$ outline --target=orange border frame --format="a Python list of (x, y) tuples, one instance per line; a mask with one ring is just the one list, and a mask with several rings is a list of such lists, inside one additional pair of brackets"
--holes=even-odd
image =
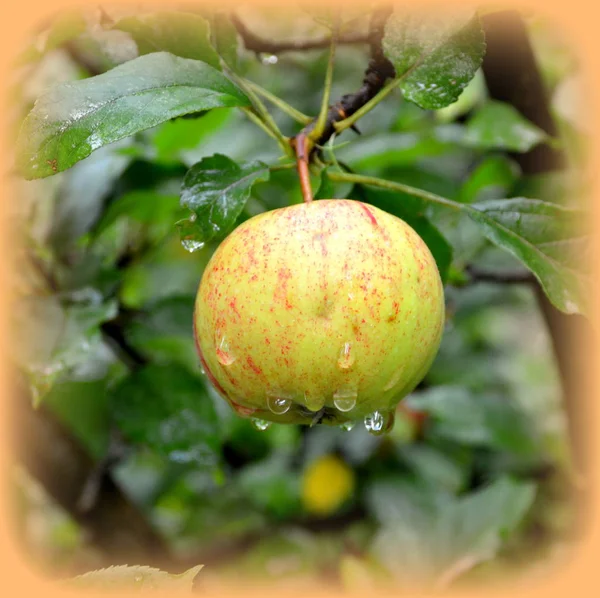
[[(510, 581), (496, 585), (483, 585), (467, 590), (448, 591), (449, 595), (475, 597), (483, 591), (489, 594), (505, 595), (509, 591), (514, 598), (578, 595), (588, 596), (600, 587), (597, 577), (597, 556), (600, 552), (600, 520), (594, 507), (598, 500), (597, 483), (600, 461), (597, 457), (599, 444), (591, 430), (598, 430), (598, 412), (592, 399), (587, 410), (590, 415), (587, 433), (591, 466), (586, 479), (592, 490), (585, 517), (585, 535), (554, 575), (546, 571), (539, 579), (515, 584)], [(586, 85), (587, 117), (594, 140), (600, 138), (599, 113), (593, 108), (600, 105), (600, 81), (595, 74), (600, 73), (600, 38), (597, 27), (600, 6), (591, 0), (527, 0), (500, 2), (481, 1), (473, 5), (494, 8), (512, 8), (532, 10), (547, 18), (572, 45), (578, 56)], [(6, 444), (0, 452), (1, 482), (0, 498), (4, 523), (0, 524), (0, 562), (2, 566), (2, 587), (11, 595), (40, 594), (49, 597), (80, 595), (81, 591), (67, 590), (39, 576), (16, 547), (6, 523), (10, 511), (7, 504), (10, 490), (10, 449)], [(0, 74), (7, 89), (11, 81), (12, 62), (34, 29), (61, 10), (89, 6), (90, 2), (61, 0), (20, 0), (2, 7), (3, 17), (0, 21), (2, 51), (0, 55)], [(8, 320), (10, 282), (11, 276), (6, 260), (0, 260), (0, 340), (7, 355), (10, 348)], [(590, 399), (598, 397), (598, 355), (594, 355), (589, 380), (582, 381), (582, 389)], [(3, 227), (0, 242), (3, 255), (10, 255), (15, 242), (5, 224), (8, 207), (2, 207), (0, 223)], [(241, 585), (219, 594), (224, 595), (266, 595), (264, 591)], [(5, 442), (10, 435), (7, 401), (1, 401), (0, 406), (1, 421), (6, 425), (0, 441)], [(5, 120), (2, 139), (7, 159), (4, 164), (12, 164), (12, 147)], [(6, 395), (10, 395), (7, 363), (4, 359), (0, 364), (0, 383)], [(590, 149), (589, 166), (600, 164), (600, 145), (596, 143)], [(595, 234), (592, 256), (594, 267), (598, 269), (600, 262), (600, 242)], [(276, 590), (275, 595), (307, 595), (305, 587), (294, 590)], [(15, 199), (6, 183), (3, 189), (3, 206)], [(600, 201), (594, 201), (594, 228), (597, 233)], [(310, 588), (313, 597), (334, 594), (326, 589)], [(599, 181), (594, 180), (593, 197), (599, 199)], [(264, 0), (247, 0), (246, 4), (270, 4)], [(219, 6), (241, 3), (230, 0), (220, 0)], [(595, 332), (599, 329), (597, 311), (593, 316)], [(419, 6), (424, 4), (423, 0), (408, 2), (404, 4)], [(337, 3), (341, 0), (321, 0), (319, 4)], [(364, 0), (345, 0), (344, 5), (354, 2), (364, 4)], [(164, 8), (171, 2), (166, 1), (153, 3)], [(195, 0), (195, 4), (211, 4), (210, 0)], [(577, 347), (586, 355), (590, 348)], [(122, 2), (118, 4), (141, 4), (133, 2)], [(387, 595), (388, 591), (381, 591), (380, 596)], [(97, 592), (87, 591), (90, 596)], [(600, 277), (597, 270), (595, 280)]]

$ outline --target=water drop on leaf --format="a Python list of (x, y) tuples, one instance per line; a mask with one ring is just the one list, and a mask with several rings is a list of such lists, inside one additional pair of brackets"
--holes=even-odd
[(189, 252), (194, 252), (203, 248), (204, 247), (204, 243), (190, 239), (182, 239), (181, 242), (182, 246)]

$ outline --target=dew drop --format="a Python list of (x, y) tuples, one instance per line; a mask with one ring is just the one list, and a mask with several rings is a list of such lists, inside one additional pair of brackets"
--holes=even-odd
[(323, 397), (315, 396), (311, 396), (308, 391), (304, 391), (304, 403), (307, 408), (311, 411), (316, 412), (320, 410), (324, 405), (325, 401)]
[(182, 239), (181, 242), (182, 246), (189, 252), (191, 253), (201, 249), (204, 247), (204, 243), (190, 239)]
[(275, 395), (271, 395), (267, 394), (267, 405), (271, 412), (278, 415), (282, 415), (289, 411), (292, 403), (292, 399), (282, 396), (281, 394)]
[(264, 431), (268, 429), (271, 425), (268, 421), (260, 419), (254, 418), (256, 419), (252, 419), (252, 424), (254, 428), (260, 431)]
[(229, 344), (225, 336), (222, 336), (218, 346), (216, 350), (216, 355), (218, 362), (225, 366), (228, 366), (235, 362), (236, 357), (232, 355)]
[(339, 411), (343, 412), (347, 412), (351, 410), (356, 406), (357, 398), (358, 394), (356, 388), (346, 388), (344, 389), (340, 389), (334, 393), (333, 398), (334, 405)]
[(393, 411), (383, 413), (379, 411), (374, 411), (373, 413), (365, 417), (364, 424), (368, 432), (374, 435), (381, 435), (390, 431), (393, 427), (395, 418)]
[(338, 367), (341, 369), (349, 369), (354, 363), (354, 356), (352, 352), (352, 346), (350, 342), (346, 342), (341, 349), (338, 361)]
[(356, 422), (352, 421), (347, 421), (340, 424), (340, 428), (345, 431), (349, 432), (350, 431), (354, 428)]
[(401, 377), (404, 370), (404, 363), (395, 370), (390, 379), (384, 387), (383, 390), (386, 391), (392, 389), (399, 381)]

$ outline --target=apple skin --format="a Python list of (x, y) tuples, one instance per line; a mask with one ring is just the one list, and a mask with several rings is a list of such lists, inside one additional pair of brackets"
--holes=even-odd
[(314, 424), (316, 412), (320, 423), (333, 425), (360, 419), (376, 411), (389, 414), (426, 374), (439, 348), (445, 319), (443, 285), (433, 256), (419, 235), (406, 222), (373, 206), (358, 201), (333, 199), (295, 205), (260, 214), (241, 224), (220, 244), (206, 267), (197, 294), (194, 315), (194, 332), (201, 361), (209, 380), (240, 416), (282, 423)]

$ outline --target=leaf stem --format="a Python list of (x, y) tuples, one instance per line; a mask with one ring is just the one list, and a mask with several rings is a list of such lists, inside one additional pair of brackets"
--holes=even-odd
[(272, 172), (280, 171), (284, 170), (288, 170), (296, 167), (296, 163), (287, 163), (285, 164), (269, 166), (269, 170)]
[(323, 95), (319, 114), (314, 126), (309, 134), (310, 141), (314, 143), (320, 139), (325, 129), (327, 122), (333, 77), (336, 45), (338, 34), (338, 30), (336, 26), (332, 32), (329, 57), (327, 67), (324, 85)]
[(309, 167), (309, 140), (305, 133), (300, 133), (295, 139), (295, 149), (297, 157), (297, 167), (303, 199), (305, 203), (309, 203), (313, 201), (313, 196), (310, 182)]
[(257, 112), (253, 108), (247, 107), (242, 107), (241, 109), (251, 121), (262, 129), (266, 133), (275, 140), (279, 142), (279, 139), (275, 132), (266, 124)]
[[(252, 112), (265, 126), (258, 125), (266, 132), (268, 127), (270, 136), (277, 140), (282, 150), (291, 157), (293, 156), (289, 140), (283, 134), (268, 111), (266, 107), (260, 98), (248, 84), (246, 80), (238, 76), (231, 71), (228, 71), (229, 76), (239, 85), (249, 98), (253, 106)], [(259, 124), (256, 119), (250, 117), (255, 124)], [(248, 108), (241, 108), (248, 115)]]
[(370, 100), (350, 116), (340, 121), (333, 123), (336, 133), (338, 134), (346, 129), (351, 127), (364, 115), (374, 108), (398, 86), (402, 79), (402, 77), (398, 77), (386, 85)]
[(277, 107), (297, 122), (304, 125), (310, 123), (313, 119), (309, 116), (304, 114), (277, 96), (254, 82), (245, 79), (245, 83), (256, 93), (260, 95)]
[(378, 187), (411, 195), (442, 206), (458, 211), (464, 210), (465, 206), (443, 197), (430, 192), (400, 183), (374, 177), (356, 174), (337, 172), (329, 172), (330, 181), (347, 182)]

